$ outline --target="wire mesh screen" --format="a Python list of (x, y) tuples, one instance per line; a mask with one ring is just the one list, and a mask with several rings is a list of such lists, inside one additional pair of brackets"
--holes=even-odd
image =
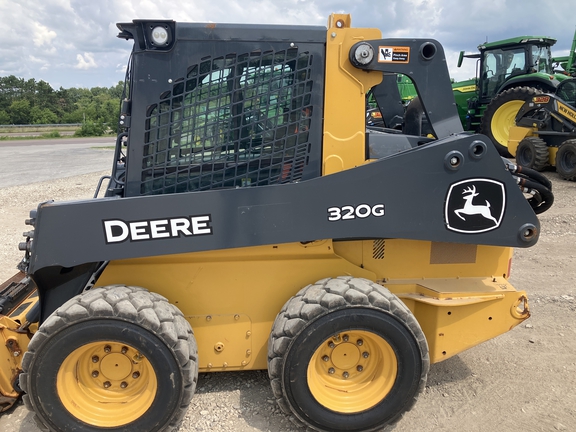
[(311, 76), (312, 55), (293, 49), (264, 52), (260, 51), (215, 58), (205, 58), (198, 64), (189, 67), (186, 77), (172, 84), (172, 89), (159, 96), (159, 102), (150, 107), (147, 114), (140, 194), (144, 195), (254, 186), (293, 182), (301, 178), (310, 149), (309, 141), (312, 110), (311, 102), (313, 83)]

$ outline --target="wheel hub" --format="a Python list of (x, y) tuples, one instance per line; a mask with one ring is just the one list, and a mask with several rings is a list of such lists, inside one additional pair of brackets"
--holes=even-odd
[(396, 379), (398, 365), (396, 355), (391, 346), (381, 337), (373, 333), (365, 331), (352, 331), (336, 335), (322, 343), (310, 360), (307, 374), (308, 386), (312, 394), (319, 403), (332, 411), (351, 413), (363, 411), (372, 407), (384, 399), (391, 389)]
[(504, 104), (495, 111), (491, 123), (491, 129), (494, 139), (501, 145), (508, 148), (509, 131), (510, 127), (515, 125), (515, 118), (525, 101), (522, 100), (514, 100)]
[(330, 357), (332, 362), (336, 368), (345, 370), (350, 369), (357, 365), (361, 357), (361, 354), (358, 348), (354, 344), (350, 343), (344, 343), (339, 345), (334, 348)]
[(156, 395), (157, 387), (156, 375), (149, 361), (135, 348), (115, 342), (96, 342), (79, 347), (66, 357), (57, 374), (57, 392), (64, 406), (72, 415), (88, 424), (99, 427), (118, 427), (129, 423), (142, 416), (150, 407)]
[(104, 357), (100, 363), (100, 367), (103, 377), (112, 380), (122, 380), (129, 376), (132, 371), (132, 362), (125, 355), (118, 353), (109, 354)]

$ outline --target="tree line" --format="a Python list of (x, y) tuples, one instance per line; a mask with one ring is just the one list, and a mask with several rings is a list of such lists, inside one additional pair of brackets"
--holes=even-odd
[(75, 123), (90, 124), (96, 127), (107, 125), (113, 130), (117, 128), (121, 97), (124, 83), (120, 82), (115, 86), (108, 88), (102, 87), (65, 89), (61, 87), (56, 91), (45, 81), (37, 81), (32, 78), (27, 80), (12, 75), (0, 78), (0, 125), (41, 124), (66, 124)]

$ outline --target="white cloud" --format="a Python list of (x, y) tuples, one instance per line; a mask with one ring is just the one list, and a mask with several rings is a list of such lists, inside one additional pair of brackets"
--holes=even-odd
[[(116, 38), (116, 22), (130, 22), (134, 19), (173, 19), (177, 21), (188, 21), (221, 23), (317, 25), (325, 26), (330, 12), (351, 13), (353, 27), (380, 28), (383, 37), (435, 38), (444, 46), (451, 75), (460, 80), (474, 75), (474, 61), (465, 62), (462, 68), (456, 68), (458, 51), (476, 52), (476, 47), (487, 39), (491, 41), (522, 35), (545, 35), (557, 38), (558, 42), (553, 48), (553, 53), (559, 55), (570, 48), (574, 27), (573, 16), (550, 0), (502, 1), (498, 0), (392, 0), (375, 2), (371, 0), (126, 0), (100, 0), (93, 2), (82, 0), (21, 0), (15, 2), (0, 0), (0, 15), (4, 29), (0, 51), (3, 76), (12, 74), (26, 79), (33, 78), (59, 84), (66, 88), (80, 84), (86, 87), (107, 86), (124, 78), (124, 67), (130, 54), (131, 42)], [(32, 56), (34, 61), (22, 62), (23, 53)]]
[(74, 67), (77, 69), (81, 69), (86, 70), (91, 68), (95, 68), (98, 66), (97, 65), (94, 59), (94, 55), (91, 53), (87, 52), (83, 54), (85, 55), (77, 54), (76, 59), (77, 59), (77, 63)]
[(56, 38), (57, 34), (56, 32), (37, 22), (34, 22), (34, 28), (33, 41), (35, 46), (40, 47), (47, 46), (51, 46), (52, 40)]

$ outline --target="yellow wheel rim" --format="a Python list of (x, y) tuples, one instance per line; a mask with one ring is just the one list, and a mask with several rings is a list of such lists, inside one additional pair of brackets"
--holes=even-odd
[(64, 360), (57, 374), (57, 393), (66, 409), (76, 418), (90, 425), (102, 427), (118, 427), (129, 423), (141, 417), (151, 406), (156, 394), (157, 386), (156, 375), (149, 361), (131, 346), (114, 342), (97, 342), (85, 345), (75, 350)]
[(313, 355), (307, 370), (307, 377), (309, 389), (316, 400), (325, 407), (335, 412), (348, 413), (356, 413), (372, 408), (384, 399), (390, 391), (396, 379), (398, 367), (397, 358), (393, 349), (383, 338), (371, 332), (355, 330), (339, 334), (323, 342)]
[(524, 103), (524, 100), (514, 100), (504, 104), (497, 109), (492, 117), (491, 126), (491, 131), (494, 138), (499, 144), (507, 148), (508, 147), (509, 133), (510, 127), (515, 126), (515, 118)]

